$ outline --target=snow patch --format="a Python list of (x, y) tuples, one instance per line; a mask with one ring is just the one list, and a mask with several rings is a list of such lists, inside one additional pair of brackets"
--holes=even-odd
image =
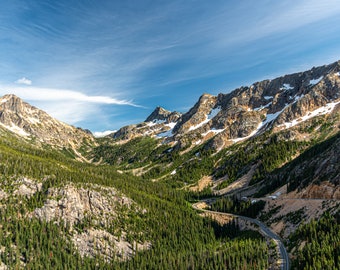
[(37, 118), (31, 117), (27, 117), (27, 120), (33, 124), (41, 123), (39, 122), (41, 121)]
[(171, 128), (167, 131), (157, 134), (158, 139), (159, 138), (170, 137), (172, 136), (173, 127), (174, 128), (177, 123), (175, 122), (171, 122), (167, 124), (164, 125), (169, 127)]
[(11, 122), (11, 126), (4, 125), (3, 123), (0, 123), (0, 125), (4, 127), (12, 132), (24, 137), (30, 136), (30, 134), (25, 131), (21, 128), (17, 126), (12, 123)]
[(178, 122), (171, 122), (167, 124), (164, 125), (170, 127), (172, 130), (174, 128), (177, 123)]
[(157, 133), (156, 137), (161, 138), (167, 137), (171, 137), (172, 135), (172, 129), (169, 130), (158, 134)]
[(8, 101), (8, 99), (4, 99), (6, 98), (2, 99), (0, 103), (4, 103)]
[(147, 122), (147, 126), (151, 126), (150, 127), (158, 124), (162, 124), (166, 122), (166, 120), (158, 120), (160, 119), (156, 120), (156, 119), (150, 122)]
[(204, 125), (210, 121), (212, 119), (221, 111), (221, 107), (217, 107), (217, 108), (211, 110), (209, 114), (206, 117), (206, 119), (197, 125), (195, 126), (191, 126), (188, 131), (190, 131), (195, 130)]
[(266, 119), (258, 125), (256, 129), (247, 136), (246, 137), (242, 137), (233, 139), (230, 140), (233, 141), (235, 143), (249, 138), (253, 136), (257, 133), (258, 133), (261, 128), (267, 124), (275, 120), (282, 112), (287, 106), (290, 106), (287, 103), (286, 106), (281, 110), (277, 112), (272, 114), (268, 114), (266, 115)]
[(205, 136), (211, 132), (213, 132), (215, 135), (224, 131), (226, 129), (211, 129), (206, 132), (201, 135), (204, 136)]
[(188, 131), (196, 130), (197, 129), (210, 121), (212, 119), (207, 118), (207, 119), (203, 121), (197, 125), (195, 126), (191, 126)]
[(269, 107), (272, 103), (273, 102), (269, 102), (269, 103), (263, 106), (262, 106), (255, 108), (254, 107), (254, 111), (260, 111), (265, 108)]
[(308, 84), (313, 85), (315, 85), (319, 83), (323, 78), (323, 76), (319, 77), (318, 79), (314, 79), (310, 80), (310, 83)]
[(265, 121), (262, 122), (263, 124), (264, 125), (273, 121), (278, 117), (287, 106), (286, 105), (283, 109), (275, 113), (271, 114), (267, 114), (266, 117)]
[(273, 96), (264, 96), (264, 99), (268, 100), (273, 99)]
[(297, 102), (298, 100), (304, 97), (304, 94), (303, 94), (299, 96), (295, 96), (294, 98), (294, 102), (293, 103)]
[(113, 133), (117, 131), (115, 130), (106, 130), (108, 131), (99, 132), (95, 132), (94, 131), (93, 136), (97, 138), (101, 138)]
[(291, 122), (287, 122), (280, 125), (278, 126), (288, 128), (292, 127), (298, 124), (316, 116), (323, 115), (332, 112), (332, 111), (336, 105), (340, 103), (340, 101), (336, 101), (338, 102), (333, 102), (326, 104), (326, 105), (315, 110), (307, 113), (307, 114), (297, 119), (292, 120)]
[(241, 141), (245, 140), (253, 136), (262, 128), (263, 124), (263, 122), (261, 122), (254, 131), (249, 134), (249, 135), (245, 137), (241, 137), (233, 139), (230, 140), (235, 143)]
[(284, 83), (282, 87), (281, 86), (280, 90), (285, 90), (285, 91), (294, 89), (294, 87), (289, 84)]

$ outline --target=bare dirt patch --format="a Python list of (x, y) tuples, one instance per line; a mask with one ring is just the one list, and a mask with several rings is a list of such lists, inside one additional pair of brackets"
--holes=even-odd
[[(220, 190), (216, 191), (216, 194), (221, 195), (232, 192), (238, 190), (242, 188), (248, 187), (249, 183), (253, 176), (255, 172), (257, 165), (253, 165), (255, 166), (252, 166), (248, 173), (244, 175), (229, 185), (227, 187)], [(222, 181), (226, 179), (224, 178), (217, 180), (216, 183), (220, 183)]]
[(316, 219), (320, 218), (322, 214), (330, 208), (336, 206), (337, 201), (333, 200), (315, 199), (302, 199), (284, 198), (280, 198), (275, 200), (269, 199), (265, 199), (267, 202), (264, 212), (268, 212), (269, 210), (276, 207), (280, 207), (278, 212), (272, 215), (269, 221), (270, 225), (274, 232), (281, 235), (284, 238), (288, 237), (290, 233), (296, 230), (298, 226), (302, 223), (307, 223), (311, 221), (311, 219)]
[(195, 192), (199, 192), (201, 191), (207, 187), (208, 187), (212, 185), (213, 181), (211, 176), (206, 176), (202, 177), (198, 182), (197, 185), (191, 187), (188, 189)]

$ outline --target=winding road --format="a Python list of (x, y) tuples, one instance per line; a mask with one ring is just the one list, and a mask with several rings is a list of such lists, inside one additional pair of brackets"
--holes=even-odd
[(261, 222), (259, 220), (243, 216), (241, 216), (233, 214), (214, 211), (203, 209), (198, 206), (199, 204), (203, 202), (204, 201), (200, 201), (200, 202), (193, 204), (192, 207), (197, 210), (209, 213), (223, 215), (242, 219), (257, 225), (260, 229), (261, 233), (266, 237), (270, 238), (278, 245), (281, 259), (280, 261), (281, 265), (281, 270), (288, 270), (290, 269), (289, 260), (288, 254), (285, 247), (282, 242), (279, 236), (276, 234), (265, 225)]

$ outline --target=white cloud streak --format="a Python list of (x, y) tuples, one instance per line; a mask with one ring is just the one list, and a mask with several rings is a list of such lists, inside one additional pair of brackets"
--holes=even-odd
[(20, 84), (28, 85), (32, 85), (32, 81), (29, 79), (25, 77), (23, 77), (21, 78), (16, 81), (15, 82), (15, 83)]
[(30, 87), (20, 87), (4, 86), (0, 92), (4, 94), (9, 93), (13, 93), (24, 99), (30, 100), (41, 101), (53, 101), (57, 102), (64, 101), (71, 101), (89, 103), (103, 104), (122, 105), (126, 105), (136, 107), (143, 107), (132, 102), (134, 101), (122, 100), (118, 99), (107, 96), (95, 96), (87, 95), (83, 93), (71, 90), (59, 89), (48, 88)]
[(45, 111), (57, 119), (65, 122), (69, 124), (74, 124), (91, 119), (94, 121), (105, 121), (106, 116), (102, 114), (101, 106), (106, 105), (123, 105), (135, 107), (143, 107), (135, 104), (131, 101), (118, 99), (107, 96), (100, 96), (98, 95), (94, 96), (71, 90), (31, 87), (30, 86), (26, 87), (10, 86), (0, 86), (0, 95), (10, 94), (14, 94), (26, 101)]

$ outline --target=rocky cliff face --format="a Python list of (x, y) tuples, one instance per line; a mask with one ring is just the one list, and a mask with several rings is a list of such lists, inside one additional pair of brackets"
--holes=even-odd
[[(186, 113), (173, 120), (176, 124), (171, 132), (165, 133), (163, 137), (167, 137), (167, 141), (177, 142), (180, 147), (199, 144), (212, 138), (210, 144), (213, 148), (218, 149), (231, 144), (251, 137), (269, 129), (280, 130), (292, 127), (316, 116), (330, 113), (340, 101), (340, 61), (329, 65), (316, 67), (308, 71), (283, 76), (275, 79), (258, 82), (246, 87), (241, 87), (227, 94), (220, 94), (216, 96), (205, 94), (201, 96), (196, 104)], [(115, 134), (116, 139), (124, 134), (156, 134), (155, 130), (165, 132), (159, 126), (151, 124), (153, 131), (144, 132), (147, 125), (150, 130), (150, 125), (144, 123), (133, 127), (126, 127)], [(148, 117), (147, 122), (158, 120), (166, 121), (170, 113), (158, 108)]]
[(31, 137), (35, 138), (39, 141), (55, 146), (61, 147), (74, 148), (76, 149), (85, 144), (90, 144), (94, 143), (94, 138), (89, 132), (66, 124), (55, 119), (50, 116), (45, 112), (30, 105), (14, 95), (4, 95), (0, 100), (0, 126), (1, 126), (23, 137)]
[[(130, 259), (135, 253), (136, 249), (141, 250), (150, 248), (150, 242), (141, 243), (126, 240), (128, 232), (119, 227), (119, 219), (125, 219), (134, 212), (145, 213), (145, 210), (140, 209), (134, 201), (119, 192), (115, 188), (91, 184), (76, 185), (66, 182), (63, 186), (51, 187), (46, 191), (46, 199), (42, 207), (37, 208), (30, 212), (26, 212), (21, 218), (35, 218), (45, 221), (51, 221), (63, 226), (69, 225), (70, 239), (79, 252), (81, 256), (92, 257), (101, 256), (104, 260), (109, 261), (115, 259), (124, 260)], [(43, 184), (45, 180), (41, 182), (24, 177), (12, 181), (7, 181), (7, 187), (2, 186), (6, 191), (0, 189), (0, 199), (7, 204), (7, 200), (14, 197), (23, 198), (30, 198), (36, 196), (38, 192), (42, 192)]]

